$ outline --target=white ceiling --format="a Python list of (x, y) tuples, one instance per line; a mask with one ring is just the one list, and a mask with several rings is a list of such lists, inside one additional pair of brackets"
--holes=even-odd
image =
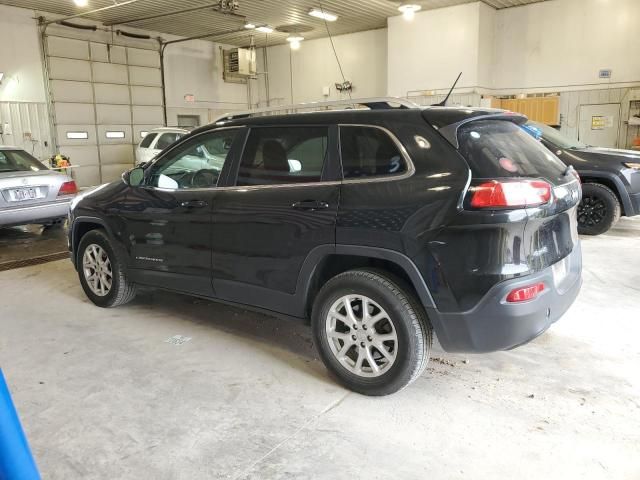
[[(107, 7), (114, 7), (88, 14), (83, 17), (120, 28), (132, 27), (185, 37), (211, 34), (215, 41), (235, 45), (244, 46), (249, 43), (251, 32), (243, 29), (245, 21), (277, 27), (283, 25), (304, 25), (313, 29), (302, 34), (307, 39), (327, 37), (325, 22), (308, 15), (309, 9), (321, 6), (327, 11), (339, 15), (338, 21), (327, 24), (331, 34), (336, 35), (386, 27), (386, 18), (400, 14), (397, 9), (400, 1), (382, 0), (239, 0), (239, 8), (235, 15), (222, 14), (213, 10), (216, 0), (89, 0), (89, 7), (77, 8), (71, 0), (0, 0), (0, 4), (32, 9), (41, 13), (46, 17), (69, 16)], [(474, 2), (478, 0), (418, 0), (423, 9), (433, 9)], [(259, 32), (254, 32), (256, 45), (283, 43), (289, 34), (276, 32), (267, 36)], [(534, 3), (546, 0), (482, 0), (486, 4), (499, 9)], [(181, 13), (174, 13), (188, 9), (193, 11)]]

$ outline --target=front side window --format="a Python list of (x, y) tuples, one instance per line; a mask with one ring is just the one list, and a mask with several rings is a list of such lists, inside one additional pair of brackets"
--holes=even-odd
[(340, 129), (340, 140), (343, 175), (345, 179), (387, 176), (401, 174), (407, 172), (408, 167), (397, 145), (385, 131), (375, 127), (343, 126)]
[(227, 129), (200, 134), (162, 158), (153, 166), (148, 178), (148, 184), (159, 188), (180, 189), (216, 187), (219, 177), (233, 143), (239, 131), (238, 129)]
[(184, 135), (181, 133), (172, 132), (168, 132), (160, 135), (157, 142), (155, 146), (156, 149), (163, 150), (182, 137)]
[(317, 182), (321, 180), (322, 172), (328, 149), (328, 127), (279, 127), (257, 128), (252, 129), (243, 154), (238, 177), (237, 185), (242, 186)]

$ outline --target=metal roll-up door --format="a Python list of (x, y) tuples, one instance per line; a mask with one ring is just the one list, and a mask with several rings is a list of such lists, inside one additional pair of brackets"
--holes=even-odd
[(90, 186), (115, 180), (126, 170), (134, 166), (134, 148), (146, 132), (163, 124), (163, 101), (159, 53), (155, 50), (102, 43), (83, 39), (73, 39), (50, 34), (46, 39), (47, 71), (49, 82), (56, 140), (59, 151), (70, 157), (73, 167), (73, 175), (80, 186)]

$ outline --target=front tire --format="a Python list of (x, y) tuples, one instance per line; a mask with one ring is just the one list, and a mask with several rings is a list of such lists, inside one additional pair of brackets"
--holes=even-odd
[(353, 270), (338, 275), (325, 284), (318, 294), (314, 303), (312, 318), (314, 341), (321, 357), (329, 371), (347, 388), (365, 395), (379, 396), (391, 394), (404, 388), (420, 376), (427, 364), (432, 343), (432, 329), (424, 311), (403, 281), (389, 274), (372, 270)]
[(101, 230), (92, 230), (83, 236), (79, 244), (76, 263), (81, 284), (86, 295), (95, 305), (106, 308), (126, 304), (136, 296), (136, 285), (128, 279), (125, 269), (124, 256), (117, 248), (113, 246), (105, 232)]
[(620, 203), (615, 193), (607, 186), (597, 183), (586, 183), (582, 185), (582, 199), (578, 209), (578, 233), (585, 235), (599, 235), (605, 233), (617, 223), (621, 215), (621, 208)]

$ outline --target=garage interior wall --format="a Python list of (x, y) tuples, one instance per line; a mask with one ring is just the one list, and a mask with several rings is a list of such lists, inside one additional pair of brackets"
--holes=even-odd
[(49, 126), (42, 64), (38, 36), (38, 31), (32, 11), (8, 6), (0, 6), (0, 72), (5, 73), (0, 87), (0, 145), (15, 145), (33, 153), (38, 158), (46, 158), (52, 154), (51, 130)]

